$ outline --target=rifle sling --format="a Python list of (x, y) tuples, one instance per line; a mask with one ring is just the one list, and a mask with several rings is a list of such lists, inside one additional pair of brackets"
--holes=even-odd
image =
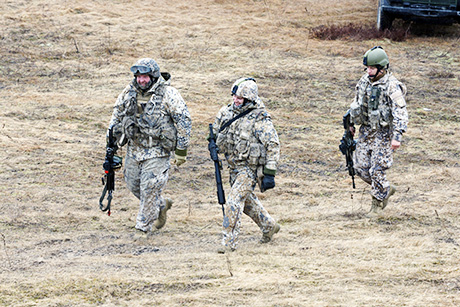
[(227, 122), (224, 125), (223, 124), (219, 130), (219, 133), (223, 131), (223, 130), (229, 126), (235, 121), (240, 118), (243, 117), (248, 114), (253, 110), (256, 108), (250, 108), (234, 117)]

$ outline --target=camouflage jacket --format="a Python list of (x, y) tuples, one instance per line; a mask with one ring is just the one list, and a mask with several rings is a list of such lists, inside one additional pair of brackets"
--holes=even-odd
[(152, 158), (169, 156), (171, 151), (175, 150), (186, 150), (189, 146), (191, 130), (191, 118), (186, 105), (178, 90), (171, 86), (169, 81), (170, 75), (166, 73), (162, 73), (162, 75), (149, 91), (144, 93), (137, 87), (135, 79), (128, 85), (118, 97), (115, 103), (112, 116), (109, 127), (114, 127), (114, 131), (118, 131), (120, 135), (127, 135), (126, 130), (131, 124), (139, 128), (137, 133), (128, 140), (127, 156), (128, 155), (138, 161), (141, 161)]
[(403, 133), (407, 130), (408, 120), (408, 113), (406, 107), (406, 103), (405, 99), (406, 89), (405, 85), (398, 81), (391, 73), (388, 73), (376, 82), (371, 82), (367, 74), (363, 75), (356, 86), (356, 95), (354, 100), (350, 107), (351, 120), (354, 124), (369, 126), (372, 130), (389, 129), (393, 136), (393, 140), (401, 141)]
[[(231, 169), (244, 165), (249, 166), (255, 169), (259, 166), (263, 166), (270, 170), (276, 171), (280, 153), (280, 142), (270, 116), (261, 100), (257, 98), (257, 101), (245, 104), (242, 108), (235, 107), (233, 103), (221, 108), (216, 117), (213, 127), (214, 133), (217, 137), (216, 143), (221, 153), (224, 153)], [(228, 121), (249, 108), (254, 108), (250, 113), (234, 121), (231, 125), (220, 131), (221, 127)]]

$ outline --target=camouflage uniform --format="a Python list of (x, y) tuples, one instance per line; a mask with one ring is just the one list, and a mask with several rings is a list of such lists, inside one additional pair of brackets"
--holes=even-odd
[[(264, 234), (269, 233), (276, 225), (275, 221), (262, 205), (254, 191), (257, 182), (263, 175), (264, 168), (272, 170), (276, 170), (280, 152), (279, 138), (268, 113), (262, 101), (258, 97), (253, 101), (249, 101), (239, 108), (232, 103), (221, 108), (213, 125), (214, 133), (217, 137), (217, 144), (219, 148), (219, 152), (224, 153), (230, 170), (230, 181), (231, 189), (225, 207), (225, 214), (223, 222), (223, 237), (222, 244), (226, 247), (236, 250), (240, 230), (242, 213), (246, 214), (257, 224)], [(250, 113), (238, 119), (225, 129), (219, 132), (221, 126), (234, 117), (250, 108), (253, 109)]]
[[(120, 143), (127, 138), (127, 150), (124, 169), (124, 177), (129, 189), (140, 201), (140, 205), (135, 228), (145, 232), (151, 231), (154, 221), (158, 219), (160, 208), (165, 207), (165, 199), (160, 195), (167, 182), (170, 165), (169, 159), (172, 151), (180, 151), (185, 152), (189, 145), (191, 129), (191, 118), (186, 105), (178, 90), (170, 85), (170, 75), (166, 73), (161, 73), (154, 84), (146, 91), (140, 89), (135, 78), (123, 91), (117, 98), (110, 123), (110, 127), (114, 127), (115, 134)], [(143, 59), (137, 62), (143, 64), (147, 59)]]
[(359, 136), (354, 157), (354, 167), (357, 173), (363, 180), (371, 185), (371, 195), (381, 202), (386, 199), (390, 190), (390, 184), (385, 175), (386, 170), (390, 168), (393, 161), (391, 145), (391, 139), (401, 142), (403, 133), (407, 130), (408, 118), (405, 99), (406, 87), (389, 72), (375, 82), (370, 81), (368, 74), (366, 74), (361, 78), (356, 87), (356, 95), (354, 100), (350, 107), (351, 121), (357, 125), (361, 125), (359, 131)]

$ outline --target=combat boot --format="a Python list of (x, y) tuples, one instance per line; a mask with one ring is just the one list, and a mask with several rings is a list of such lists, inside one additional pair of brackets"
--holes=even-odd
[(383, 208), (381, 209), (384, 209), (388, 204), (388, 200), (394, 193), (395, 195), (396, 189), (396, 187), (392, 185), (390, 185), (390, 189), (388, 195), (385, 199), (384, 201), (383, 199)]
[(217, 249), (217, 253), (220, 254), (230, 253), (236, 250), (237, 249), (229, 247), (227, 246), (222, 246)]
[(143, 231), (139, 229), (136, 229), (135, 233), (133, 235), (133, 241), (144, 241), (148, 240), (151, 236), (151, 233), (148, 231)]
[(263, 235), (260, 241), (260, 243), (267, 243), (271, 241), (274, 234), (278, 233), (280, 229), (280, 225), (276, 223), (269, 232), (265, 233), (263, 233)]
[(383, 213), (383, 201), (381, 201), (374, 197), (372, 197), (372, 204), (371, 209), (367, 215), (366, 213), (366, 217), (371, 218), (373, 218), (381, 216)]
[(173, 202), (171, 199), (167, 198), (165, 200), (165, 206), (161, 208), (160, 209), (159, 217), (158, 218), (154, 223), (155, 228), (160, 229), (165, 225), (167, 218), (167, 212), (172, 206)]

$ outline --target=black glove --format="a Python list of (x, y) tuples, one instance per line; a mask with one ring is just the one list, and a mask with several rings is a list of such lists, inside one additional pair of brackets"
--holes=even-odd
[(271, 189), (275, 187), (275, 176), (273, 175), (264, 174), (264, 176), (262, 180), (262, 192), (267, 191), (265, 190)]

